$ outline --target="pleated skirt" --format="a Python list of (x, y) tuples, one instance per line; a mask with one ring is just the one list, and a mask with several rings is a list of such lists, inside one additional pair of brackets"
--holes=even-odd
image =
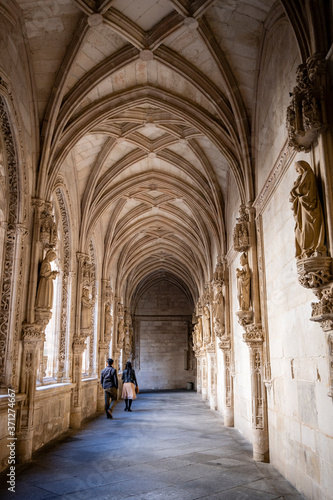
[(136, 399), (135, 385), (133, 383), (129, 382), (130, 383), (124, 383), (123, 385), (122, 394), (122, 398), (125, 399), (132, 399), (132, 400)]

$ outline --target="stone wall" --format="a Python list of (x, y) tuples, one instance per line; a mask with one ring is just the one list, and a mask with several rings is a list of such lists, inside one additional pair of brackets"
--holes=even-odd
[(37, 389), (36, 393), (34, 415), (34, 428), (33, 451), (38, 449), (49, 441), (55, 438), (69, 429), (70, 413), (71, 391), (73, 384), (56, 384), (52, 386), (42, 386)]
[[(268, 400), (268, 412), (270, 444), (270, 456), (272, 464), (303, 493), (309, 498), (323, 498), (323, 491), (329, 491), (330, 472), (329, 436), (332, 431), (331, 411), (332, 401), (328, 396), (329, 366), (325, 336), (319, 325), (310, 321), (311, 305), (315, 298), (312, 291), (305, 289), (299, 284), (296, 268), (294, 236), (294, 219), (288, 198), (288, 194), (297, 175), (292, 165), (276, 191), (263, 215), (263, 221), (265, 240), (265, 258), (267, 293), (267, 306), (272, 379), (273, 383)], [(274, 218), (274, 228), (271, 223)]]
[(188, 382), (194, 382), (194, 373), (185, 369), (185, 359), (188, 348), (188, 326), (191, 321), (191, 309), (186, 296), (175, 286), (165, 281), (150, 288), (142, 297), (137, 306), (134, 332), (136, 349), (135, 364), (139, 387), (143, 389), (165, 389), (186, 388)]

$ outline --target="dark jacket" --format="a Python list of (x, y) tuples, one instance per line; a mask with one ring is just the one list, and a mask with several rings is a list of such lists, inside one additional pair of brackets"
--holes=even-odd
[(123, 382), (126, 383), (132, 383), (136, 386), (138, 385), (137, 382), (135, 373), (134, 369), (128, 370), (129, 369), (125, 369), (123, 372), (122, 377)]
[(101, 373), (101, 377), (100, 381), (104, 389), (114, 387), (118, 388), (118, 382), (117, 373), (116, 369), (110, 366), (107, 366), (107, 367), (103, 369)]

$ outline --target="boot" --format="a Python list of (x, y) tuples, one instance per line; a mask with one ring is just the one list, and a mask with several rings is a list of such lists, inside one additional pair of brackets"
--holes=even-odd
[(131, 398), (129, 401), (129, 403), (128, 412), (132, 412), (131, 408), (132, 402)]
[(128, 403), (128, 399), (125, 399), (125, 406), (126, 404), (124, 411), (128, 411), (129, 408)]

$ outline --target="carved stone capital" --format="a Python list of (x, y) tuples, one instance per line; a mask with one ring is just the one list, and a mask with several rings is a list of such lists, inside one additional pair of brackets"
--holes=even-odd
[(297, 263), (298, 279), (300, 284), (306, 288), (316, 289), (322, 287), (326, 285), (330, 282), (331, 278), (331, 258), (319, 255), (320, 256), (315, 256), (298, 260)]
[(21, 337), (24, 343), (30, 343), (32, 342), (37, 343), (44, 342), (45, 338), (44, 330), (41, 325), (37, 324), (23, 323), (22, 326), (22, 335)]
[(78, 337), (74, 337), (73, 340), (73, 348), (74, 354), (79, 354), (83, 353), (86, 347), (85, 339)]
[(259, 324), (252, 323), (245, 326), (245, 332), (243, 335), (243, 340), (249, 347), (254, 348), (262, 345), (263, 341), (264, 341), (264, 337), (262, 329), (262, 325), (260, 324)]
[(109, 342), (104, 341), (104, 342), (99, 341), (99, 347), (98, 345), (99, 351), (100, 353), (104, 353), (108, 351), (109, 347)]
[(231, 348), (231, 341), (229, 337), (225, 336), (226, 337), (221, 338), (219, 344), (219, 348), (224, 351), (232, 349)]
[(319, 322), (325, 332), (333, 331), (333, 284), (328, 285), (330, 286), (317, 290), (317, 295), (320, 301), (311, 303), (312, 311), (310, 320), (312, 321)]

